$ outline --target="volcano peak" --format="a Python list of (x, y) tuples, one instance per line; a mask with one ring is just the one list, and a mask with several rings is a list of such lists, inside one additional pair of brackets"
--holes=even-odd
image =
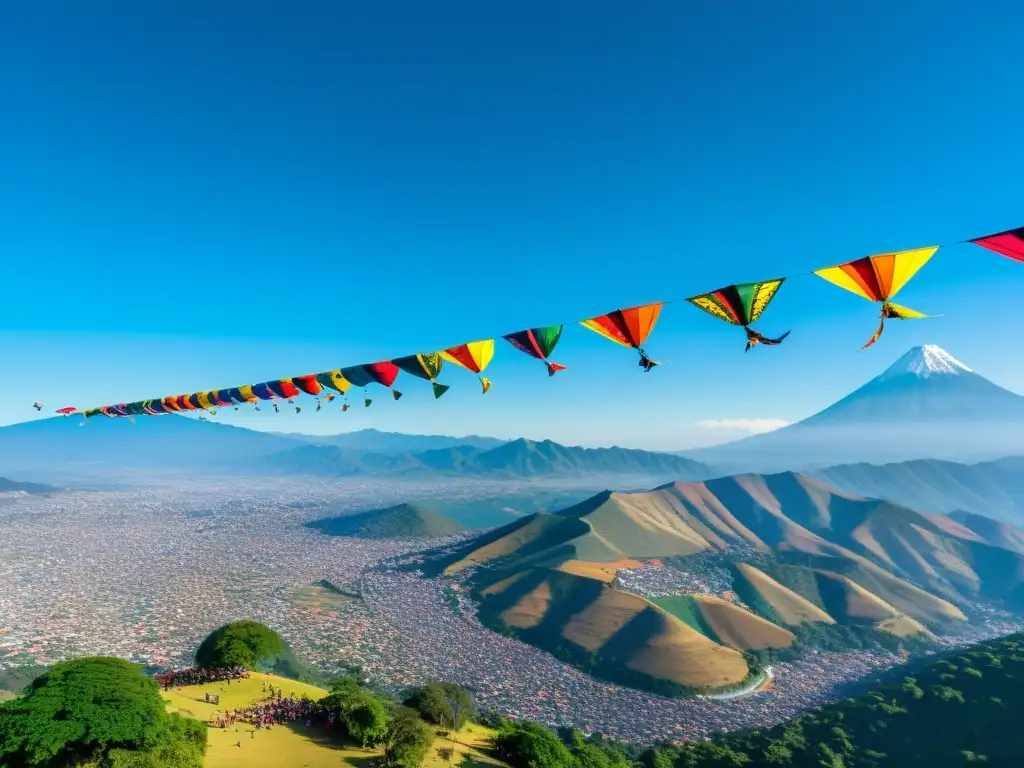
[(937, 345), (930, 344), (911, 348), (878, 378), (883, 380), (906, 374), (910, 374), (923, 378), (928, 378), (935, 375), (959, 375), (963, 373), (972, 373), (972, 369), (962, 363)]

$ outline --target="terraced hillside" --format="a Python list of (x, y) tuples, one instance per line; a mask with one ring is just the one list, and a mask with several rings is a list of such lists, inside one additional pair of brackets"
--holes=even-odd
[[(638, 493), (604, 492), (558, 513), (534, 515), (478, 537), (434, 566), (452, 577), (469, 573), (484, 621), (615, 680), (652, 677), (682, 688), (732, 686), (752, 673), (744, 654), (800, 648), (802, 639), (829, 633), (828, 627), (879, 637), (927, 639), (967, 620), (959, 604), (972, 600), (993, 601), (1012, 608), (1024, 608), (1024, 531), (968, 514), (955, 519), (844, 493), (811, 476), (785, 472), (777, 475), (742, 475), (703, 482), (677, 483)], [(650, 601), (622, 589), (615, 578), (616, 570), (654, 566), (667, 557), (682, 567), (695, 555), (731, 563), (731, 589), (719, 594), (682, 594)], [(744, 552), (759, 563), (734, 562)]]

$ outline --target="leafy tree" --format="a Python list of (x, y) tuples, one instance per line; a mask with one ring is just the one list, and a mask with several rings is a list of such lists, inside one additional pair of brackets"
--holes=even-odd
[(477, 714), (470, 692), (452, 683), (432, 682), (414, 690), (411, 696), (406, 700), (405, 704), (417, 710), (427, 722), (446, 727), (458, 731)]
[(339, 714), (339, 721), (350, 737), (365, 747), (372, 746), (386, 740), (390, 716), (383, 702), (370, 692), (360, 687), (354, 679), (346, 677), (335, 681), (331, 688), (331, 693), (322, 701), (329, 710), (337, 710)]
[(495, 750), (499, 756), (515, 768), (571, 768), (576, 764), (573, 756), (553, 732), (536, 723), (516, 723), (507, 725), (499, 731), (494, 740)]
[(201, 644), (196, 653), (196, 665), (205, 668), (224, 668), (238, 666), (253, 669), (261, 662), (282, 653), (286, 650), (286, 644), (278, 635), (265, 625), (252, 621), (240, 621), (220, 627), (212, 632)]
[(674, 768), (682, 753), (678, 748), (660, 745), (646, 749), (641, 755), (639, 761), (642, 768)]
[(433, 735), (430, 728), (422, 721), (416, 711), (407, 707), (400, 706), (393, 708), (384, 741), (384, 760), (386, 765), (401, 768), (419, 768), (433, 741)]
[(31, 684), (22, 697), (0, 706), (0, 764), (11, 765), (57, 767), (93, 760), (122, 768), (201, 768), (206, 746), (206, 728), (204, 724), (167, 714), (156, 682), (143, 674), (142, 668), (121, 659), (105, 657), (88, 657), (58, 664)]

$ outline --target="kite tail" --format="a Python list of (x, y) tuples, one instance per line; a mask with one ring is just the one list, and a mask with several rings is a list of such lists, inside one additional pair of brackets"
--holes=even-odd
[(649, 358), (643, 349), (638, 349), (640, 356), (639, 365), (643, 368), (645, 372), (649, 372), (655, 366), (659, 365), (659, 363)]
[(393, 399), (396, 401), (400, 400), (403, 395), (404, 394), (397, 390), (392, 390)]
[(884, 330), (884, 322), (886, 318), (886, 309), (884, 304), (879, 326), (869, 341), (860, 348), (862, 350), (866, 349), (874, 344), (878, 341)]
[(482, 387), (482, 394), (486, 394), (491, 388), (492, 384), (491, 380), (485, 377), (481, 376), (480, 380)]
[(450, 387), (446, 385), (441, 384), (435, 381), (432, 381), (433, 391), (435, 399), (440, 398)]
[(545, 361), (549, 376), (552, 376), (559, 371), (566, 369), (566, 366), (556, 363), (548, 361)]
[(758, 344), (763, 344), (767, 346), (771, 346), (780, 344), (789, 336), (790, 330), (776, 338), (769, 338), (752, 328), (744, 326), (747, 337), (746, 351)]
[(372, 399), (368, 397), (364, 397), (364, 405), (365, 407), (369, 407), (372, 403)]

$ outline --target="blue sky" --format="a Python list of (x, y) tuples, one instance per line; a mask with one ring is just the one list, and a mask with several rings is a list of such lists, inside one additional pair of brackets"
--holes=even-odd
[[(655, 300), (680, 298), (729, 283), (796, 274), (870, 253), (954, 241), (1024, 224), (1019, 181), (1024, 175), (1020, 140), (1021, 8), (953, 2), (770, 3), (392, 3), (81, 3), (40, 1), (8, 7), (0, 33), (0, 170), (0, 255), (4, 268), (0, 306), (1, 424), (32, 418), (31, 401), (86, 406), (238, 384), (396, 356)], [(493, 391), (481, 398), (471, 375), (446, 371), (451, 392), (435, 403), (423, 382), (404, 381), (405, 399), (343, 414), (228, 414), (235, 423), (267, 430), (334, 432), (360, 428), (551, 438), (574, 444), (682, 448), (742, 433), (696, 427), (703, 420), (794, 420), (822, 407), (880, 371), (913, 344), (936, 343), (1002, 385), (1024, 392), (1014, 313), (1024, 280), (1024, 266), (967, 245), (943, 250), (900, 295), (903, 304), (944, 317), (892, 325), (878, 346), (858, 354), (877, 321), (875, 307), (814, 277), (792, 277), (760, 324), (765, 333), (794, 330), (784, 346), (742, 354), (742, 333), (683, 304), (669, 305), (647, 349), (669, 364), (643, 375), (631, 354), (578, 327), (568, 329), (554, 358), (570, 369), (549, 380), (540, 365), (507, 346), (492, 365)]]

